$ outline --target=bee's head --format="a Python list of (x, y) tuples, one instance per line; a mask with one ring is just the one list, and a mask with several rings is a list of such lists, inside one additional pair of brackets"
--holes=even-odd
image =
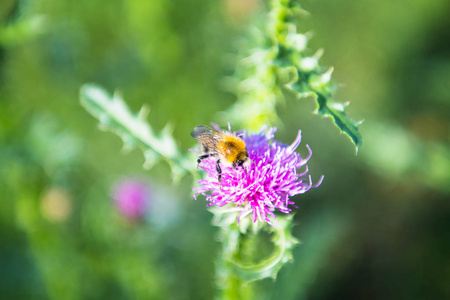
[(241, 166), (246, 169), (248, 169), (250, 167), (252, 160), (248, 158), (246, 160), (242, 162)]
[(236, 165), (242, 167), (246, 169), (250, 166), (251, 162), (251, 161), (248, 157), (247, 151), (246, 153), (245, 151), (245, 155), (240, 158), (237, 162)]

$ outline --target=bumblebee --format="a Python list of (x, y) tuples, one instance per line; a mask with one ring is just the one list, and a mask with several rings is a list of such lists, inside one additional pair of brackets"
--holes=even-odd
[(203, 160), (210, 157), (217, 158), (216, 165), (216, 169), (218, 173), (218, 182), (221, 183), (222, 170), (220, 165), (221, 163), (227, 166), (231, 166), (236, 170), (238, 166), (246, 168), (250, 164), (251, 160), (249, 158), (244, 140), (235, 134), (230, 132), (224, 132), (218, 131), (210, 127), (202, 125), (198, 125), (191, 132), (191, 136), (202, 145), (202, 153), (198, 158), (197, 162), (198, 164)]

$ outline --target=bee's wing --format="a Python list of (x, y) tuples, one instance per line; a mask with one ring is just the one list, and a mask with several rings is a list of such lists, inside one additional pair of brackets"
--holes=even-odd
[(197, 125), (191, 132), (191, 136), (196, 140), (200, 142), (204, 139), (207, 138), (211, 138), (214, 133), (217, 131), (212, 128), (207, 126), (201, 125)]
[(197, 125), (191, 132), (191, 136), (200, 143), (202, 144), (204, 153), (205, 152), (214, 152), (217, 147), (218, 142), (222, 139), (222, 133), (221, 133), (210, 127), (202, 125)]

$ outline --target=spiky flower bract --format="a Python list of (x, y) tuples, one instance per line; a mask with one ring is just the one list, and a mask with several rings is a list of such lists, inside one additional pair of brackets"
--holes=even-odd
[(246, 144), (248, 154), (252, 162), (248, 168), (239, 168), (235, 170), (231, 167), (223, 166), (221, 184), (217, 181), (216, 159), (211, 158), (203, 160), (199, 165), (207, 174), (206, 178), (198, 181), (199, 186), (194, 189), (196, 192), (195, 197), (199, 194), (205, 195), (209, 206), (215, 206), (222, 207), (229, 204), (234, 205), (236, 210), (239, 211), (237, 222), (250, 214), (253, 221), (268, 222), (271, 226), (276, 217), (275, 212), (289, 213), (295, 204), (291, 199), (293, 195), (306, 193), (310, 188), (319, 186), (323, 178), (313, 185), (311, 177), (308, 173), (308, 168), (306, 164), (312, 154), (310, 147), (306, 146), (309, 152), (308, 156), (303, 158), (295, 150), (301, 142), (301, 130), (295, 140), (290, 146), (274, 140), (275, 127), (267, 129), (265, 126), (259, 133), (249, 135), (244, 132), (242, 136)]

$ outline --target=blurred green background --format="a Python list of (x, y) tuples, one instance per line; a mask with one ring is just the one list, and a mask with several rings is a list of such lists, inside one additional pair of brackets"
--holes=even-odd
[[(214, 294), (214, 263), (219, 247), (203, 198), (195, 202), (191, 196), (192, 177), (185, 177), (178, 186), (171, 183), (168, 165), (162, 162), (149, 171), (142, 170), (143, 156), (137, 149), (125, 155), (121, 153), (122, 141), (114, 135), (96, 130), (97, 122), (79, 105), (79, 87), (86, 82), (96, 82), (111, 91), (118, 89), (135, 112), (145, 103), (151, 107), (149, 121), (158, 131), (169, 122), (175, 125), (174, 135), (184, 151), (193, 145), (189, 132), (196, 125), (217, 121), (216, 115), (234, 103), (236, 97), (223, 89), (223, 78), (233, 73), (236, 56), (250, 24), (264, 16), (266, 5), (259, 0), (110, 0), (0, 0), (0, 299), (212, 299)], [(289, 99), (277, 108), (281, 121), (276, 138), (287, 143), (293, 140), (298, 129), (302, 129), (303, 142), (298, 151), (306, 153), (304, 145), (308, 142), (314, 153), (309, 165), (314, 180), (324, 173), (325, 179), (320, 187), (296, 198), (299, 208), (295, 216), (294, 235), (303, 242), (294, 252), (295, 261), (282, 269), (276, 282), (268, 279), (257, 284), (269, 299), (450, 299), (450, 17), (450, 2), (446, 0), (377, 0), (305, 0), (300, 3), (312, 14), (301, 23), (300, 32), (312, 31), (311, 50), (326, 49), (321, 64), (335, 67), (334, 80), (342, 85), (335, 97), (341, 101), (351, 100), (348, 114), (355, 120), (366, 119), (361, 128), (364, 142), (357, 156), (349, 139), (340, 134), (330, 121), (314, 115), (315, 103), (310, 99), (298, 101)], [(140, 220), (128, 220), (116, 208), (111, 196), (117, 183), (126, 179), (138, 179), (150, 188), (148, 211)]]

